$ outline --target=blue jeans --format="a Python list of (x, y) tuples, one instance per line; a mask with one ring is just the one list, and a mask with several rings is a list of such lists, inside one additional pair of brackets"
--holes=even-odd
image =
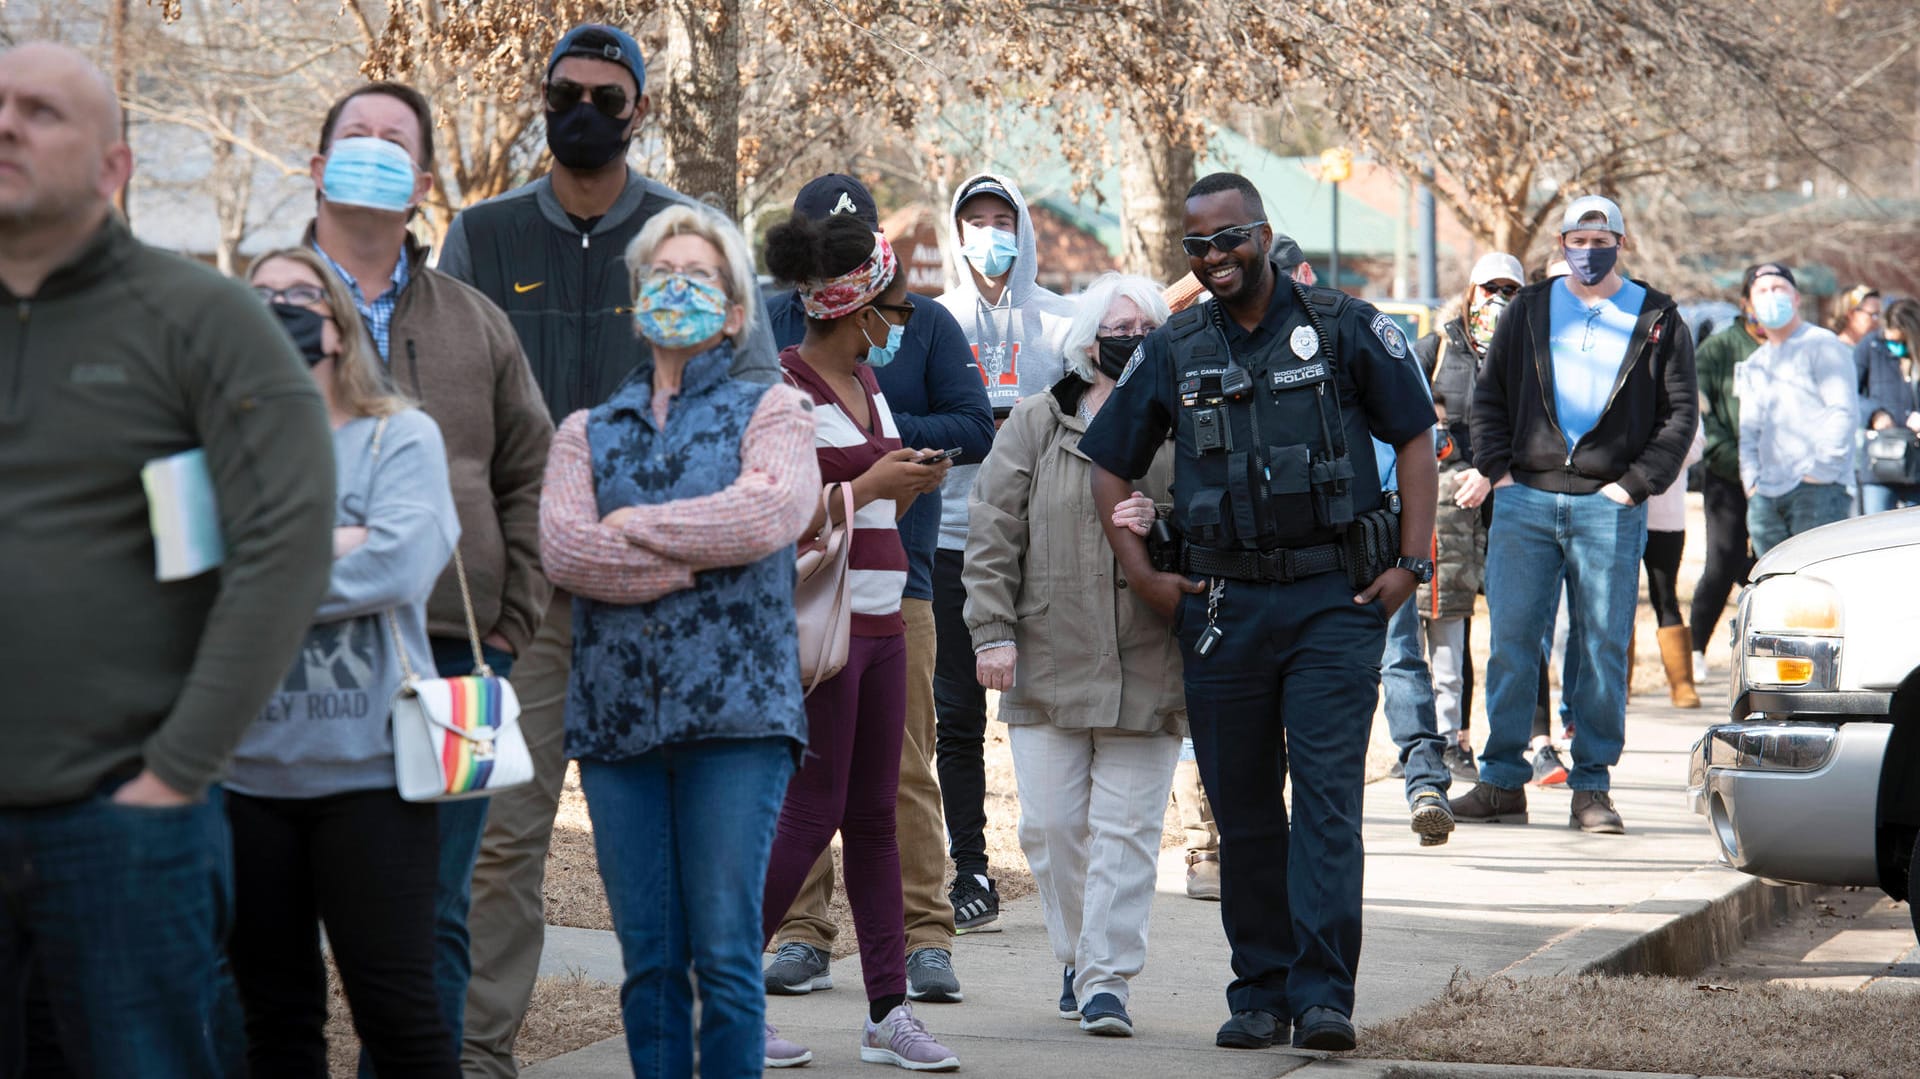
[[(435, 983), (443, 1018), (450, 1030), (457, 1055), (463, 1043), (465, 1001), (471, 974), (470, 940), (467, 921), (471, 898), (471, 882), (487, 815), (488, 797), (439, 804), (439, 853), (435, 900)], [(471, 643), (467, 639), (430, 638), (437, 674), (443, 678), (461, 677), (474, 673)], [(483, 658), (497, 676), (509, 679), (515, 657), (492, 646), (482, 644)], [(361, 1079), (372, 1079), (376, 1074), (370, 1055), (362, 1048), (358, 1073)]]
[(1851, 513), (1851, 495), (1842, 484), (1817, 484), (1803, 482), (1781, 496), (1753, 495), (1748, 502), (1747, 516), (1749, 539), (1757, 557), (1789, 538), (1821, 526), (1846, 519)]
[(777, 823), (794, 765), (792, 742), (782, 737), (741, 740), (708, 740), (664, 746), (638, 757), (615, 761), (581, 759), (581, 777), (592, 823), (596, 853), (626, 971), (621, 990), (622, 1020), (635, 1079), (692, 1075), (694, 1029), (689, 967), (697, 978), (701, 999), (699, 1050), (701, 1074), (709, 1079), (743, 1079), (762, 1075), (764, 1014), (762, 894)]
[(1392, 739), (1399, 748), (1409, 801), (1417, 790), (1431, 789), (1445, 795), (1450, 786), (1450, 774), (1441, 756), (1448, 741), (1437, 730), (1434, 689), (1425, 650), (1426, 638), (1415, 600), (1411, 597), (1389, 618), (1381, 670), (1386, 716)]
[(1861, 484), (1860, 495), (1863, 513), (1868, 514), (1888, 511), (1894, 509), (1920, 505), (1920, 486), (1895, 486), (1875, 484)]
[(31, 980), (37, 977), (52, 1017), (59, 1058), (72, 1074), (208, 1078), (223, 1075), (236, 1030), (224, 1029), (231, 988), (220, 972), (220, 950), (231, 922), (232, 882), (225, 815), (217, 789), (205, 801), (182, 807), (156, 809), (117, 805), (104, 791), (74, 803), (42, 808), (0, 810), (0, 1075), (23, 1066), (27, 1035), (23, 1025)]
[(1570, 621), (1563, 703), (1576, 728), (1568, 786), (1575, 790), (1606, 791), (1610, 770), (1623, 749), (1627, 676), (1627, 644), (1633, 629), (1646, 527), (1645, 505), (1624, 507), (1604, 496), (1551, 493), (1516, 484), (1497, 490), (1487, 558), (1488, 599), (1491, 652), (1487, 668), (1488, 739), (1481, 756), (1482, 780), (1499, 788), (1520, 789), (1532, 776), (1526, 757), (1541, 672), (1543, 640), (1549, 639), (1564, 574)]

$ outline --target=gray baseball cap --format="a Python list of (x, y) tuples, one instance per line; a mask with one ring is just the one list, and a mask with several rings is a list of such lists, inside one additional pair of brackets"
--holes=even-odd
[[(1602, 227), (1617, 235), (1624, 235), (1624, 219), (1619, 206), (1612, 200), (1600, 195), (1588, 195), (1576, 199), (1569, 204), (1563, 216), (1560, 229), (1561, 236), (1573, 231)], [(1604, 226), (1591, 223), (1581, 224), (1583, 218), (1596, 215), (1605, 216)]]

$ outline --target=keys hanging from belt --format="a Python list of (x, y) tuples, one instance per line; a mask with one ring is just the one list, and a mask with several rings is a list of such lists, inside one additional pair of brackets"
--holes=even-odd
[(1217, 624), (1217, 615), (1220, 601), (1224, 594), (1225, 584), (1224, 578), (1209, 578), (1209, 589), (1207, 597), (1207, 625), (1195, 643), (1194, 650), (1197, 655), (1203, 658), (1207, 657), (1223, 638), (1224, 634)]

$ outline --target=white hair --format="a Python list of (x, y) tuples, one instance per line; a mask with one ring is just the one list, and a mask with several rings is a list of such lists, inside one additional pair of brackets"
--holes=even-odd
[(1145, 276), (1109, 272), (1096, 279), (1077, 300), (1076, 308), (1063, 345), (1064, 361), (1069, 371), (1089, 383), (1095, 382), (1097, 372), (1094, 359), (1099, 326), (1116, 299), (1130, 299), (1156, 327), (1165, 323), (1171, 316), (1170, 307), (1162, 295), (1162, 287)]
[(751, 250), (739, 229), (719, 211), (704, 206), (674, 205), (652, 216), (627, 247), (624, 256), (629, 271), (630, 293), (635, 297), (658, 248), (669, 238), (681, 235), (697, 236), (711, 243), (723, 258), (728, 299), (743, 308), (745, 315), (740, 336), (744, 336), (758, 317), (760, 297)]

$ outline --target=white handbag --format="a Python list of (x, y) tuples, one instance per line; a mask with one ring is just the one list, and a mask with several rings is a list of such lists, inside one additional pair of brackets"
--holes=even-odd
[(475, 664), (473, 675), (451, 678), (418, 678), (411, 668), (391, 610), (388, 615), (404, 679), (392, 705), (392, 732), (398, 794), (408, 802), (439, 802), (481, 797), (533, 780), (533, 765), (519, 721), (520, 706), (510, 681), (494, 674), (484, 661), (462, 561), (456, 549), (454, 561), (465, 607)]
[[(510, 681), (494, 674), (485, 662), (463, 561), (456, 545), (453, 558), (474, 659), (474, 674), (455, 678), (419, 678), (413, 670), (393, 611), (385, 613), (403, 678), (391, 708), (391, 728), (398, 794), (408, 802), (440, 802), (482, 797), (533, 780), (533, 765), (519, 721), (520, 706)], [(370, 443), (370, 456), (377, 458), (387, 422), (382, 418)]]

